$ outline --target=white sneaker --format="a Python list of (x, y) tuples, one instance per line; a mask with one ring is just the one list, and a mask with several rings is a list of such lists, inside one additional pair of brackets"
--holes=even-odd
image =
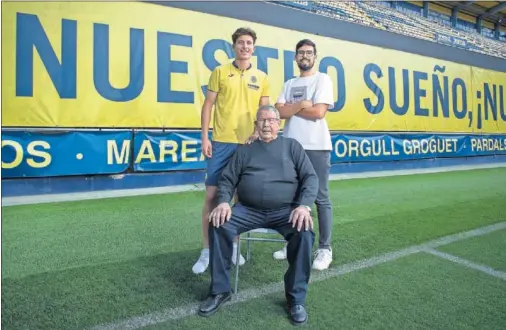
[(323, 270), (327, 269), (332, 261), (332, 254), (331, 250), (325, 249), (318, 249), (315, 253), (315, 258), (313, 262), (312, 268), (316, 270)]
[(199, 258), (192, 268), (192, 271), (196, 274), (200, 274), (206, 271), (207, 268), (209, 264), (209, 249), (203, 249)]
[(273, 253), (273, 258), (277, 260), (285, 260), (287, 257), (287, 245), (285, 244), (283, 248), (280, 250)]
[[(237, 250), (238, 250), (237, 244), (234, 244), (233, 247), (232, 263), (235, 265), (236, 265), (237, 254)], [(241, 266), (245, 264), (245, 258), (241, 255), (239, 257), (239, 265)]]

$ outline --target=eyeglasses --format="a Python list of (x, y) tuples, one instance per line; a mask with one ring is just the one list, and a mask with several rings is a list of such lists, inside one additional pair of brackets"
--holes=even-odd
[(264, 119), (261, 119), (256, 121), (258, 124), (265, 125), (265, 123), (274, 124), (278, 122), (279, 120), (276, 118), (268, 118)]
[(303, 51), (305, 50), (301, 50), (297, 51), (297, 53), (299, 56), (304, 56), (305, 54), (309, 57), (313, 56), (314, 52), (311, 50)]

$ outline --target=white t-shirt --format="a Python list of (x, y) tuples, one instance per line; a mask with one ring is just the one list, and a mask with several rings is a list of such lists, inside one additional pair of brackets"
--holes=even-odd
[[(296, 103), (305, 100), (311, 100), (314, 104), (323, 103), (329, 105), (328, 109), (332, 109), (334, 105), (333, 94), (333, 83), (330, 77), (324, 73), (316, 72), (315, 74), (305, 77), (298, 77), (288, 80), (284, 85), (283, 91), (276, 103), (286, 104), (284, 103)], [(303, 118), (298, 116), (293, 116), (286, 120), (283, 133), (284, 136), (295, 139), (303, 146), (305, 150), (332, 150), (332, 145), (331, 138), (327, 123), (325, 118), (312, 120)]]

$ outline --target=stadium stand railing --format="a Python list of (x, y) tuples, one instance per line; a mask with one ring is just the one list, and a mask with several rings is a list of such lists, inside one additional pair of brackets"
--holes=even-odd
[(490, 38), (490, 33), (483, 35), (468, 27), (452, 28), (450, 22), (432, 15), (428, 19), (413, 11), (402, 11), (391, 7), (385, 2), (355, 2), (351, 1), (343, 2), (309, 1), (276, 1), (275, 4), (296, 8), (331, 18), (342, 20), (417, 38), (464, 49), (495, 57), (506, 58), (506, 42)]

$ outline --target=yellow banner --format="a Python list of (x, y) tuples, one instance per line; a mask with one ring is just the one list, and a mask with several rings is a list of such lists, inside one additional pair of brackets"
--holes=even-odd
[(254, 29), (258, 34), (257, 49), (252, 63), (269, 74), (273, 104), (285, 81), (298, 73), (294, 58), (294, 46), (299, 39), (310, 38), (317, 44), (319, 58), (316, 65), (320, 71), (329, 73), (334, 83), (335, 108), (326, 116), (331, 130), (386, 131), (476, 132), (506, 133), (506, 115), (505, 102), (506, 74), (396, 51), (227, 18), (151, 4), (132, 2), (75, 3), (71, 2), (7, 2), (2, 5), (2, 94), (3, 126), (58, 127), (199, 128), (205, 87), (213, 68), (232, 59), (231, 35), (236, 28), (246, 25)]

